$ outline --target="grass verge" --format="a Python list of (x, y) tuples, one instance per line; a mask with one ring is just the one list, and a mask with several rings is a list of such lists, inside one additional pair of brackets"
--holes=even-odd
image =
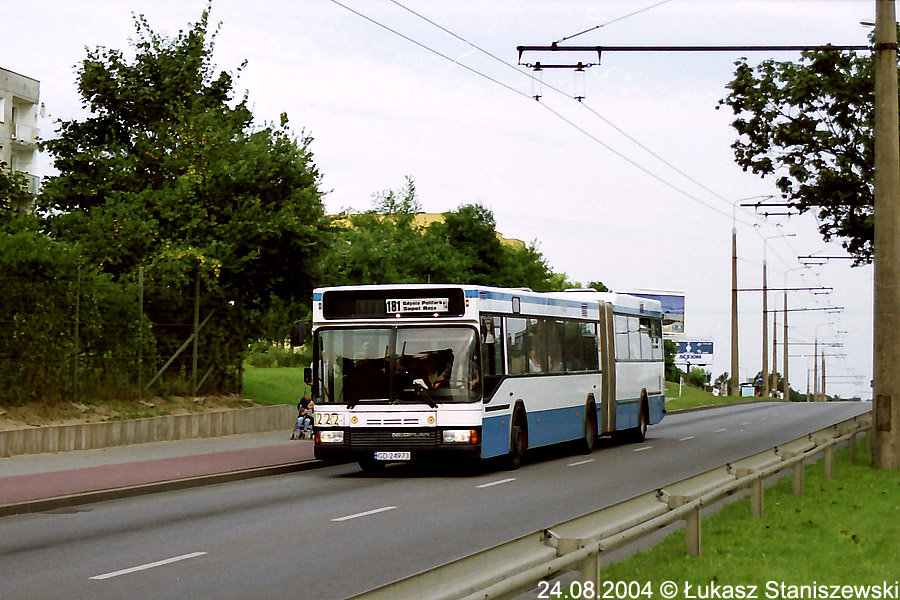
[(679, 384), (671, 382), (666, 382), (666, 398), (667, 396), (666, 408), (670, 410), (693, 408), (700, 406), (724, 404), (752, 400), (761, 400), (761, 398), (751, 398), (728, 396), (714, 396), (710, 393), (702, 390), (685, 385), (681, 387), (681, 394), (679, 397)]
[[(833, 479), (824, 478), (823, 460), (806, 467), (804, 493), (800, 496), (793, 496), (791, 476), (765, 489), (763, 518), (754, 520), (750, 515), (749, 498), (734, 502), (702, 521), (702, 557), (686, 556), (684, 530), (676, 532), (654, 547), (622, 562), (603, 567), (603, 582), (639, 582), (654, 592), (654, 597), (679, 598), (739, 597), (737, 586), (743, 586), (744, 597), (771, 598), (828, 598), (818, 589), (803, 589), (791, 586), (851, 585), (872, 587), (886, 585), (893, 595), (884, 596), (884, 589), (869, 597), (897, 597), (900, 555), (900, 472), (873, 469), (863, 441), (859, 441), (855, 465), (849, 463), (847, 449), (836, 452)], [(662, 596), (660, 586), (665, 582), (675, 582), (678, 594)], [(756, 596), (749, 594), (750, 586), (756, 586)], [(856, 593), (833, 597), (861, 597)], [(712, 592), (717, 586), (720, 596)]]
[(305, 395), (309, 393), (309, 386), (303, 382), (303, 369), (299, 367), (286, 367), (262, 368), (245, 365), (243, 380), (243, 396), (260, 404), (296, 404)]

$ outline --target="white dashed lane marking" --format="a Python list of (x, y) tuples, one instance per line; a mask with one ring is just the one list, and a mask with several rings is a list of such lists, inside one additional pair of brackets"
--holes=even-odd
[(396, 506), (389, 506), (380, 508), (367, 511), (346, 516), (332, 519), (332, 522), (341, 522), (359, 518), (376, 514), (383, 512), (389, 511), (397, 508)]
[(90, 577), (91, 580), (104, 580), (119, 576), (154, 568), (181, 561), (205, 555), (208, 554), (205, 552), (196, 552), (187, 554), (150, 563), (113, 572), (101, 575)]
[(494, 481), (483, 484), (477, 486), (477, 488), (486, 488), (507, 483), (515, 481), (515, 478), (507, 478), (500, 480)]

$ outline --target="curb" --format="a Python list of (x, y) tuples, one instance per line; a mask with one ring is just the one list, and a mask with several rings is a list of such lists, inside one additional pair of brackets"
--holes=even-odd
[(173, 491), (197, 487), (304, 471), (330, 466), (336, 463), (312, 459), (294, 463), (254, 468), (225, 473), (208, 475), (108, 489), (0, 505), (0, 517), (39, 512), (79, 506), (103, 501), (136, 497), (156, 493)]

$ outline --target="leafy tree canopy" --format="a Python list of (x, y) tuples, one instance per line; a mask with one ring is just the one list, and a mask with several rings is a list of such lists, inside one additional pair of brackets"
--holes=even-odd
[(58, 137), (44, 142), (60, 174), (45, 181), (41, 202), (47, 211), (50, 230), (61, 241), (77, 242), (89, 261), (121, 281), (133, 281), (140, 266), (148, 272), (148, 315), (154, 319), (153, 292), (180, 294), (182, 304), (191, 305), (195, 277), (200, 274), (206, 311), (217, 311), (221, 334), (231, 350), (218, 361), (234, 366), (247, 342), (260, 335), (261, 317), (277, 297), (287, 303), (307, 300), (319, 274), (320, 255), (328, 243), (328, 229), (323, 220), (319, 174), (309, 149), (310, 137), (293, 135), (283, 114), (280, 123), (255, 126), (245, 97), (235, 100), (232, 73), (216, 70), (212, 62), (215, 33), (209, 33), (209, 6), (198, 21), (169, 39), (153, 32), (143, 16), (135, 17), (136, 40), (132, 42), (133, 56), (108, 48), (91, 49), (77, 70), (78, 86), (88, 118), (59, 122)]
[(871, 261), (873, 233), (874, 139), (873, 134), (874, 86), (872, 56), (829, 50), (803, 52), (798, 62), (766, 60), (753, 68), (745, 58), (738, 61), (733, 79), (727, 86), (731, 93), (719, 103), (731, 107), (735, 116), (733, 125), (739, 137), (732, 146), (738, 165), (762, 177), (774, 177), (776, 185), (788, 203), (801, 212), (812, 211), (818, 219), (820, 232), (826, 240), (839, 238), (847, 250), (863, 262)]
[(339, 215), (335, 220), (341, 230), (333, 249), (326, 259), (326, 284), (341, 285), (386, 283), (471, 283), (507, 287), (528, 287), (542, 291), (557, 290), (573, 286), (563, 274), (554, 273), (534, 244), (522, 247), (512, 247), (502, 243), (496, 234), (494, 216), (490, 210), (479, 204), (463, 204), (456, 210), (443, 213), (443, 219), (427, 225), (416, 221), (416, 214), (422, 210), (412, 179), (408, 177), (403, 188), (375, 194), (374, 209), (361, 213)]

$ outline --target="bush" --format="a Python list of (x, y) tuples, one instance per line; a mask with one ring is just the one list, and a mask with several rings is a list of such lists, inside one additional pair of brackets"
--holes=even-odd
[[(112, 282), (108, 276), (82, 265), (79, 249), (67, 244), (53, 241), (33, 227), (23, 226), (13, 233), (0, 234), (0, 287), (5, 293), (0, 306), (0, 354), (4, 367), (0, 372), (0, 400), (9, 405), (37, 399), (55, 400), (81, 392), (94, 396), (109, 386), (121, 391), (122, 386), (136, 383), (136, 362), (139, 338), (145, 340), (147, 357), (152, 346), (152, 335), (148, 330), (139, 336), (136, 309), (137, 297)], [(76, 371), (79, 386), (75, 390)]]
[(258, 342), (251, 345), (250, 352), (246, 361), (249, 365), (261, 368), (294, 367), (308, 366), (311, 357), (305, 352), (296, 352), (292, 349), (270, 344), (265, 342)]

